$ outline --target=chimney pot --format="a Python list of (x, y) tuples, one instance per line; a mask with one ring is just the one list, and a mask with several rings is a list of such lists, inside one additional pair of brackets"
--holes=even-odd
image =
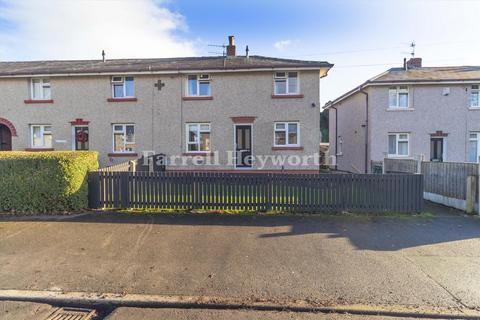
[(410, 58), (406, 63), (406, 69), (421, 68), (422, 66), (422, 58)]
[(234, 56), (236, 56), (236, 47), (234, 43), (234, 37), (233, 35), (228, 37), (229, 43), (226, 49), (227, 49), (227, 57)]

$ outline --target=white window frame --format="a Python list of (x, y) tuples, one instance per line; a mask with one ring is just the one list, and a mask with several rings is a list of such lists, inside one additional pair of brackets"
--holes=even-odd
[[(477, 145), (477, 150), (474, 163), (478, 163), (479, 159), (480, 151), (480, 131), (472, 131), (468, 132), (468, 142), (472, 141), (476, 141)], [(468, 158), (469, 154), (469, 145), (468, 143), (467, 150), (467, 161), (470, 162)], [(476, 136), (475, 138), (471, 138), (471, 134), (472, 135), (475, 134)]]
[[(191, 97), (208, 97), (212, 96), (211, 78), (209, 74), (188, 74), (186, 80), (186, 96)], [(197, 81), (196, 88), (197, 88), (196, 93), (192, 94), (189, 91), (189, 77), (194, 77), (192, 76), (196, 77), (196, 83)], [(207, 95), (200, 95), (200, 84), (203, 83), (208, 83), (209, 85), (209, 94)]]
[[(389, 157), (401, 157), (405, 158), (410, 156), (410, 133), (406, 132), (400, 132), (396, 133), (388, 133), (387, 140), (387, 153)], [(391, 136), (396, 136), (396, 142), (395, 140), (396, 148), (396, 152), (395, 154), (391, 154), (389, 148), (389, 137)], [(402, 155), (398, 154), (399, 146), (399, 142), (404, 142), (406, 141), (407, 143), (407, 153), (406, 155)], [(407, 139), (400, 139), (400, 135), (407, 135)]]
[[(135, 124), (131, 123), (113, 123), (112, 126), (112, 152), (115, 153), (121, 153), (119, 154), (126, 153), (135, 153), (136, 137), (135, 139), (136, 133), (136, 131)], [(126, 148), (127, 145), (133, 145), (132, 151), (128, 151), (124, 150), (118, 151), (115, 150), (115, 133), (122, 133), (123, 137), (123, 141)], [(134, 131), (133, 140), (132, 142), (127, 142), (126, 140), (127, 132), (126, 127), (129, 126), (133, 126)], [(122, 130), (115, 130), (116, 125), (117, 126), (122, 126)]]
[[(288, 122), (282, 121), (277, 121), (279, 122), (274, 122), (274, 132), (273, 143), (274, 147), (296, 147), (300, 146), (300, 122), (296, 121), (286, 121)], [(288, 128), (289, 124), (296, 124), (297, 126), (297, 143), (295, 144), (290, 144), (289, 141), (288, 132)], [(285, 132), (285, 144), (282, 145), (276, 144), (276, 133), (278, 132)], [(283, 129), (277, 129), (277, 124), (284, 124), (285, 128)]]
[[(195, 153), (202, 154), (206, 153), (211, 152), (212, 146), (212, 141), (211, 124), (207, 122), (204, 122), (200, 123), (186, 123), (186, 143), (185, 147), (186, 149), (186, 153)], [(210, 135), (210, 146), (209, 150), (200, 150), (201, 146), (201, 142), (200, 135), (202, 133), (207, 133), (207, 131)], [(196, 130), (197, 134), (196, 137), (196, 141), (190, 142), (189, 140), (190, 126), (196, 126)], [(189, 149), (189, 145), (197, 145), (197, 151), (190, 151)], [(208, 125), (208, 130), (203, 129), (203, 131), (200, 127), (204, 125)]]
[[(52, 125), (50, 124), (31, 124), (30, 127), (30, 145), (32, 149), (43, 149), (47, 148), (49, 149), (53, 148), (53, 142)], [(40, 127), (40, 132), (42, 139), (42, 145), (40, 146), (35, 146), (34, 143), (34, 128), (36, 127)], [(52, 138), (52, 145), (48, 146), (45, 145), (45, 133), (49, 133)], [(45, 130), (45, 127), (50, 127), (50, 130)]]
[[(133, 98), (135, 97), (135, 78), (132, 76), (112, 76), (111, 79), (111, 90), (112, 98), (114, 99)], [(132, 78), (133, 80), (133, 95), (129, 96), (127, 96), (126, 84), (125, 83), (125, 78)], [(115, 97), (115, 90), (113, 86), (121, 84), (122, 84), (123, 90), (123, 96), (121, 97)], [(114, 80), (114, 78), (121, 78), (121, 80)]]
[[(470, 99), (470, 108), (474, 108), (475, 109), (480, 108), (480, 86), (478, 85), (473, 85), (471, 86)], [(473, 105), (472, 103), (473, 103), (472, 97), (475, 92), (478, 96), (477, 101), (477, 105)]]
[[(30, 95), (32, 100), (50, 100), (51, 98), (51, 86), (50, 79), (46, 78), (32, 78), (30, 81)], [(42, 90), (39, 92), (39, 96), (35, 97), (34, 93), (35, 93), (34, 85), (34, 81), (36, 81), (36, 80), (40, 81)], [(48, 88), (50, 92), (50, 95), (48, 96), (45, 95), (45, 88)]]
[[(410, 100), (409, 87), (407, 86), (397, 86), (393, 87), (389, 87), (388, 92), (388, 108), (391, 109), (409, 109), (410, 107)], [(405, 92), (407, 95), (407, 105), (405, 106), (401, 106), (399, 105), (400, 99), (400, 94), (404, 94)], [(390, 105), (390, 93), (395, 90), (396, 100), (396, 105)]]
[[(274, 95), (296, 95), (300, 93), (300, 72), (298, 71), (277, 71), (273, 73), (274, 83)], [(297, 75), (297, 90), (294, 92), (289, 92), (289, 74), (292, 73), (296, 73)], [(280, 80), (285, 80), (286, 84), (286, 93), (279, 93), (278, 94), (276, 85), (277, 79)], [(284, 75), (286, 76), (280, 76), (278, 75), (282, 73), (286, 74)]]

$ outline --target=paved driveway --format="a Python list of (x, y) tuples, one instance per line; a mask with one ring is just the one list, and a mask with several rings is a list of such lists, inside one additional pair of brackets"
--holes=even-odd
[(26, 218), (22, 221), (4, 220), (0, 222), (0, 289), (83, 291), (89, 292), (136, 293), (171, 295), (200, 295), (283, 301), (305, 300), (322, 304), (378, 304), (439, 307), (480, 307), (480, 221), (476, 218), (453, 215), (438, 207), (428, 207), (441, 215), (430, 219), (414, 218), (304, 217), (159, 215), (89, 214), (78, 217), (38, 221)]

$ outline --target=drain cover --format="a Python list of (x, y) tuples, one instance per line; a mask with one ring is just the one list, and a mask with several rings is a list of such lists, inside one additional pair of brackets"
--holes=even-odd
[(96, 314), (95, 310), (86, 309), (78, 308), (59, 308), (54, 312), (47, 318), (44, 320), (91, 320)]

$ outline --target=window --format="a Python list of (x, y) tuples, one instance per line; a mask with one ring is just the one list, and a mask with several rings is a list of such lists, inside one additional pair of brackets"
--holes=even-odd
[(409, 106), (409, 96), (408, 87), (404, 86), (399, 86), (397, 87), (391, 87), (389, 90), (389, 108), (408, 108)]
[(299, 122), (278, 122), (274, 124), (274, 131), (275, 137), (274, 142), (274, 146), (299, 146)]
[(113, 76), (111, 81), (112, 85), (112, 97), (115, 98), (135, 97), (134, 88), (134, 78), (132, 77)]
[(391, 156), (408, 156), (409, 154), (409, 134), (407, 133), (393, 133), (388, 135), (388, 155)]
[(135, 129), (133, 124), (113, 124), (113, 152), (119, 152), (117, 153), (128, 152), (133, 152), (135, 148)]
[(74, 128), (73, 126), (74, 142), (74, 150), (78, 151), (81, 150), (89, 150), (89, 130), (88, 126), (75, 126)]
[(480, 132), (472, 132), (469, 134), (468, 149), (468, 161), (471, 162), (478, 162), (479, 153), (477, 152), (480, 150), (479, 146), (480, 138)]
[(275, 84), (274, 89), (274, 94), (276, 95), (299, 94), (299, 89), (298, 72), (276, 72), (274, 76), (274, 80)]
[(187, 79), (187, 92), (188, 96), (211, 96), (211, 89), (210, 76), (207, 74), (202, 74), (200, 75), (189, 75)]
[(50, 80), (48, 79), (32, 79), (31, 82), (31, 96), (32, 100), (47, 100), (51, 99), (51, 93)]
[(51, 125), (31, 125), (31, 147), (34, 148), (52, 148), (52, 138)]
[(210, 151), (210, 147), (211, 143), (210, 134), (211, 128), (209, 123), (188, 123), (187, 126), (187, 152), (206, 152)]
[(470, 103), (470, 107), (475, 108), (476, 108), (480, 107), (479, 94), (480, 94), (479, 85), (473, 85), (471, 86)]

